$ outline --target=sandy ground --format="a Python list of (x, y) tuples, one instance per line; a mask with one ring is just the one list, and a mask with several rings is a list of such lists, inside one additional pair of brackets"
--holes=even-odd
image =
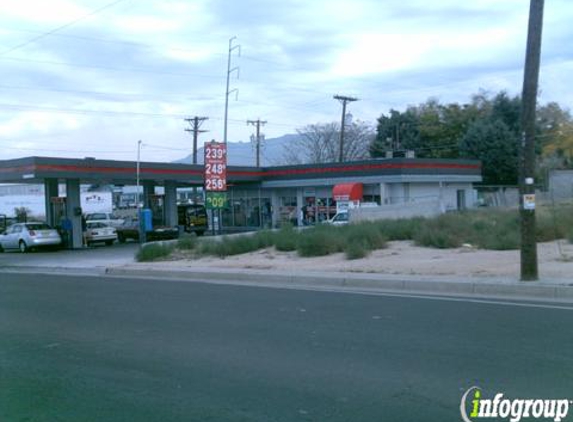
[[(211, 257), (205, 257), (198, 259), (187, 258), (180, 256), (178, 260), (163, 262), (154, 262), (153, 266), (177, 268), (193, 267), (198, 268), (244, 269), (298, 271), (373, 273), (400, 275), (424, 275), (466, 277), (490, 277), (519, 278), (519, 251), (498, 251), (480, 250), (469, 247), (442, 250), (415, 246), (409, 241), (389, 242), (387, 249), (375, 251), (365, 258), (356, 260), (346, 260), (344, 254), (337, 254), (324, 257), (310, 258), (299, 258), (295, 252), (278, 252), (272, 248), (252, 253), (220, 259)], [(541, 278), (573, 279), (573, 245), (563, 240), (556, 242), (538, 244), (539, 273)]]

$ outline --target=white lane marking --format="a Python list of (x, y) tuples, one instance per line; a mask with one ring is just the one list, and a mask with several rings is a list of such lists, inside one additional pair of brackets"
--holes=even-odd
[[(226, 280), (176, 279), (164, 279), (161, 281), (190, 282), (196, 282), (205, 284), (209, 284), (253, 287), (308, 291), (334, 293), (365, 295), (366, 296), (377, 296), (403, 298), (470, 303), (520, 307), (562, 310), (573, 311), (573, 303), (571, 306), (546, 303), (527, 303), (527, 301), (535, 302), (535, 298), (516, 298), (514, 302), (509, 300), (497, 299), (477, 298), (457, 296), (445, 296), (426, 294), (406, 293), (402, 293), (387, 291), (378, 291), (356, 290), (349, 288), (344, 288), (336, 289), (324, 287), (284, 284), (277, 283), (251, 282), (244, 281), (234, 282)], [(111, 276), (111, 278), (122, 278), (137, 279), (132, 276), (122, 275), (118, 276)], [(141, 277), (152, 281), (154, 277)], [(521, 300), (525, 302), (517, 302)]]
[[(387, 291), (375, 291), (355, 290), (348, 288), (335, 289), (323, 287), (284, 284), (278, 283), (250, 282), (243, 281), (235, 282), (224, 280), (187, 279), (168, 278), (160, 280), (163, 282), (193, 282), (207, 284), (254, 287), (295, 290), (362, 295), (369, 296), (376, 296), (431, 300), (507, 306), (546, 309), (573, 311), (573, 303), (571, 306), (563, 305), (554, 305), (550, 303), (527, 303), (527, 301), (535, 302), (535, 298), (515, 298), (515, 302), (507, 300), (498, 299), (476, 298), (457, 296), (443, 296), (427, 294), (412, 294)], [(61, 272), (57, 273), (46, 273), (43, 275), (60, 275), (85, 276), (95, 278), (128, 279), (135, 280), (141, 279), (150, 280), (156, 280), (155, 276), (111, 275), (113, 274), (73, 274)], [(9, 273), (30, 274), (34, 274), (29, 272), (20, 272), (16, 271)], [(525, 302), (517, 302), (519, 300)]]

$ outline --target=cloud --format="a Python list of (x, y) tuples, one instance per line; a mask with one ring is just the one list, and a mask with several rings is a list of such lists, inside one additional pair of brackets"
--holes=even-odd
[(0, 0), (0, 13), (4, 19), (14, 23), (14, 20), (44, 25), (55, 24), (62, 24), (76, 19), (90, 12), (76, 2), (69, 0), (52, 0), (48, 1), (26, 0), (20, 0), (16, 1), (10, 0)]
[[(10, 119), (3, 121), (0, 143), (8, 136), (46, 147), (37, 137), (55, 135), (59, 149), (94, 151), (118, 150), (117, 157), (129, 156), (136, 139), (145, 139), (176, 148), (190, 145), (182, 116), (209, 116), (204, 128), (211, 131), (204, 136), (220, 139), (222, 135), (229, 37), (238, 36), (234, 45), (241, 45), (241, 57), (234, 51), (231, 67), (240, 66), (240, 79), (233, 72), (230, 89), (239, 89), (239, 101), (229, 100), (229, 140), (248, 140), (252, 130), (245, 120), (260, 118), (269, 121), (264, 130), (268, 137), (275, 137), (312, 123), (340, 120), (340, 104), (331, 98), (333, 94), (348, 94), (361, 99), (349, 106), (355, 118), (372, 122), (391, 107), (401, 109), (434, 96), (449, 102), (464, 102), (480, 88), (520, 93), (529, 4), (522, 0), (476, 0), (471, 2), (412, 0), (287, 0), (279, 2), (264, 0), (201, 0), (137, 1), (129, 0), (0, 58), (0, 104), (32, 107), (1, 107)], [(573, 11), (568, 0), (546, 2), (540, 100), (557, 101), (570, 108), (573, 104), (570, 80), (572, 55), (569, 41), (573, 36)], [(4, 45), (12, 46), (88, 13), (96, 7), (89, 1), (56, 0), (49, 2), (0, 0), (0, 24)], [(180, 159), (181, 151), (164, 151), (153, 156), (163, 159)], [(62, 112), (47, 112), (50, 107)], [(88, 110), (84, 115), (73, 110)]]

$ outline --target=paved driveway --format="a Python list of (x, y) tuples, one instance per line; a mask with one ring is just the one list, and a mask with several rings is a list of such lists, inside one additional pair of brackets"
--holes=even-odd
[(32, 267), (52, 267), (56, 268), (60, 267), (77, 268), (95, 268), (116, 265), (126, 264), (135, 262), (134, 257), (136, 251), (139, 245), (135, 243), (128, 243), (126, 244), (115, 244), (112, 246), (96, 246), (92, 248), (77, 250), (44, 251), (27, 253), (23, 254), (16, 251), (12, 251), (0, 253), (0, 268), (5, 266)]

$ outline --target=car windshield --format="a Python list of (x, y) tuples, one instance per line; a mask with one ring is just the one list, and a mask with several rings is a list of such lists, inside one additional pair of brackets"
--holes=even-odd
[(348, 213), (338, 213), (333, 219), (333, 221), (348, 221)]
[(86, 218), (88, 220), (105, 220), (106, 218), (106, 214), (102, 213), (96, 213), (92, 214), (88, 214)]
[(97, 222), (95, 223), (88, 223), (87, 226), (88, 229), (100, 228), (104, 228), (107, 227), (106, 225), (102, 223)]
[(49, 230), (53, 229), (47, 224), (43, 223), (33, 223), (31, 224), (29, 223), (25, 225), (28, 230)]

